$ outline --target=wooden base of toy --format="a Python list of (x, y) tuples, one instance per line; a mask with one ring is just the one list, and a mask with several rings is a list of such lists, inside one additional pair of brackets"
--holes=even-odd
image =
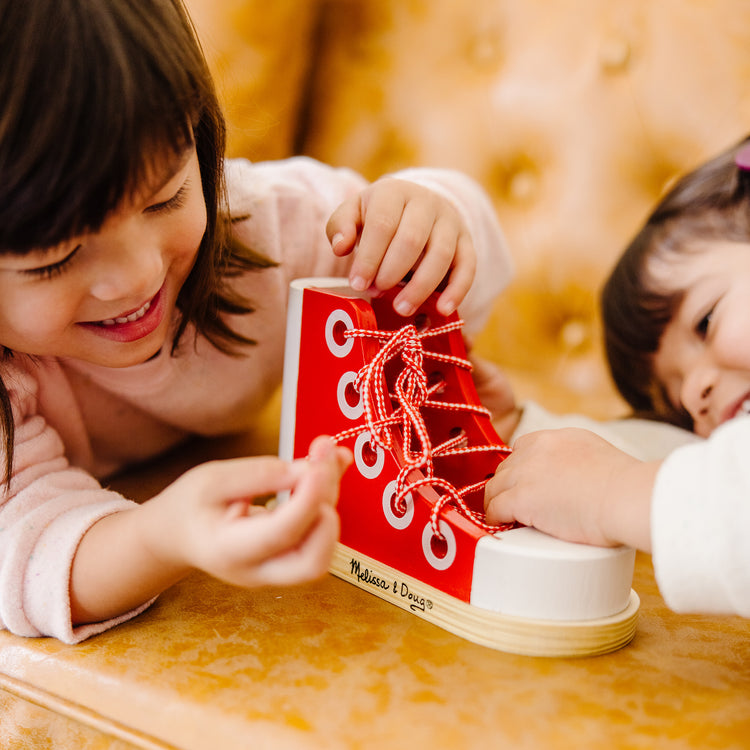
[(333, 574), (414, 614), (450, 632), (478, 644), (506, 652), (532, 656), (559, 657), (578, 657), (598, 655), (615, 651), (631, 641), (635, 633), (640, 601), (638, 595), (631, 589), (628, 605), (623, 611), (609, 617), (589, 620), (565, 621), (539, 620), (505, 615), (463, 602), (339, 543), (336, 548), (330, 570)]

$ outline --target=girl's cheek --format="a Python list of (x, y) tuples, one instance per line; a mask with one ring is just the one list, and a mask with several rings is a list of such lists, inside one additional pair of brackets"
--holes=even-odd
[(190, 214), (191, 220), (180, 222), (172, 236), (171, 244), (173, 257), (191, 265), (197, 256), (200, 244), (206, 229), (206, 215), (205, 206), (202, 202), (196, 211)]
[(66, 327), (72, 322), (76, 322), (74, 311), (71, 307), (71, 298), (64, 295), (52, 294), (18, 295), (9, 323), (19, 334), (35, 337), (51, 335)]
[(714, 341), (713, 345), (718, 358), (726, 365), (738, 369), (745, 369), (750, 370), (750, 319), (746, 322), (738, 319), (734, 324), (726, 320), (717, 324), (714, 330)]

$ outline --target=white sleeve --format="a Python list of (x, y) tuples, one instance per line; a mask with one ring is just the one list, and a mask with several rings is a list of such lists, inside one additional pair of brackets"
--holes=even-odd
[(747, 536), (750, 525), (750, 417), (739, 417), (717, 429), (706, 441), (676, 449), (664, 462), (657, 476), (652, 497), (651, 530), (654, 569), (661, 594), (670, 608), (678, 612), (693, 612), (750, 615), (750, 547)]

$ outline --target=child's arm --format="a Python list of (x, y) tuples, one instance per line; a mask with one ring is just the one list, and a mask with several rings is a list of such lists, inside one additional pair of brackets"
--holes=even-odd
[(516, 521), (570, 541), (606, 546), (623, 544), (647, 551), (651, 550), (650, 519), (651, 497), (660, 462), (642, 462), (624, 453), (590, 431), (571, 428), (530, 433), (516, 440), (512, 454), (499, 465), (495, 475), (486, 485), (485, 502), (488, 521), (492, 523)]
[(620, 451), (587, 430), (567, 429), (530, 433), (515, 441), (513, 454), (499, 466), (495, 476), (488, 482), (485, 498), (488, 521), (495, 522), (515, 520), (569, 540), (601, 545), (624, 544), (652, 553), (657, 583), (667, 605), (675, 611), (750, 615), (750, 545), (746, 542), (750, 525), (750, 463), (746, 460), (750, 444), (750, 417), (740, 417), (718, 428), (708, 439), (681, 446), (660, 462), (641, 462)]
[[(145, 603), (197, 568), (232, 584), (249, 587), (298, 583), (321, 576), (327, 569), (339, 529), (335, 505), (341, 476), (349, 461), (349, 452), (320, 437), (312, 444), (309, 459), (287, 463), (272, 457), (237, 459), (207, 463), (188, 472), (153, 499), (129, 511), (108, 515), (93, 526), (83, 538), (74, 559), (70, 583), (72, 619), (75, 624), (111, 619)], [(292, 489), (291, 499), (272, 510), (252, 505), (252, 498), (285, 489)]]
[[(314, 459), (288, 465), (275, 458), (215, 462), (195, 468), (154, 498), (140, 506), (101, 486), (89, 473), (69, 465), (61, 437), (37, 411), (38, 382), (20, 368), (10, 364), (2, 373), (10, 393), (15, 419), (13, 477), (0, 496), (0, 626), (22, 636), (51, 636), (67, 643), (76, 643), (132, 617), (145, 608), (154, 596), (198, 565), (231, 581), (251, 585), (307, 579), (324, 571), (339, 527), (333, 504), (341, 474), (350, 457), (342, 448), (326, 454), (327, 439), (311, 449)], [(274, 512), (251, 508), (250, 499), (276, 487), (292, 488), (294, 497)]]
[(520, 422), (522, 415), (522, 407), (517, 403), (510, 381), (503, 370), (494, 363), (470, 352), (469, 356), (472, 366), (472, 377), (481, 404), (490, 411), (493, 426), (502, 440), (509, 444)]

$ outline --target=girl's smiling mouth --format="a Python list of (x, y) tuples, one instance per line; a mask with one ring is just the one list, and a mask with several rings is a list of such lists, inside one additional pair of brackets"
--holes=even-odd
[(728, 411), (723, 421), (728, 421), (736, 417), (750, 414), (750, 392), (738, 400), (734, 404)]
[(99, 336), (115, 341), (125, 343), (137, 341), (150, 335), (158, 328), (164, 318), (165, 310), (165, 300), (164, 287), (162, 287), (155, 296), (143, 304), (140, 308), (123, 315), (94, 322), (84, 322), (77, 324)]
[(138, 320), (144, 316), (148, 311), (151, 305), (151, 299), (136, 311), (125, 316), (103, 320), (99, 324), (106, 326), (113, 326), (119, 324), (124, 324)]

